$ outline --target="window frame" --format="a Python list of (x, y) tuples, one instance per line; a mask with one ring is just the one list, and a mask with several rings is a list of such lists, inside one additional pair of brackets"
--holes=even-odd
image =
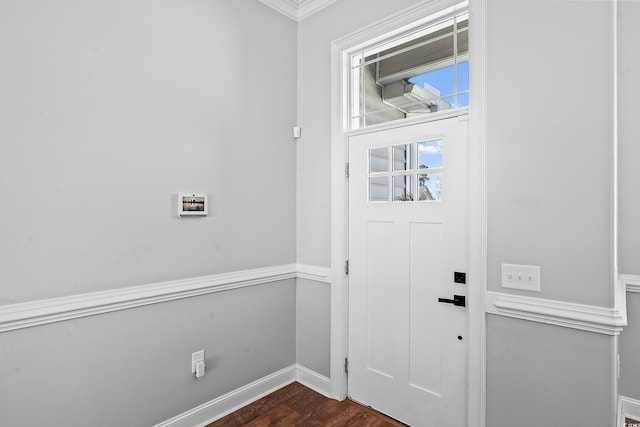
[[(469, 60), (469, 47), (464, 53), (458, 53), (457, 33), (466, 32), (468, 44), (470, 11), (468, 1), (461, 1), (431, 15), (416, 25), (399, 32), (385, 35), (360, 46), (356, 46), (345, 54), (347, 68), (346, 73), (347, 95), (345, 126), (345, 131), (356, 131), (393, 122), (410, 120), (416, 117), (436, 115), (442, 117), (450, 115), (453, 111), (465, 113), (469, 106), (457, 107), (459, 95), (469, 95), (469, 89), (458, 91), (458, 66), (462, 63)], [(403, 112), (400, 107), (392, 106), (384, 101), (384, 95), (381, 99), (389, 108), (366, 112), (366, 106), (367, 80), (363, 72), (353, 72), (357, 69), (363, 70), (369, 65), (375, 63), (377, 69), (381, 60), (390, 56), (412, 50), (418, 46), (427, 45), (434, 41), (430, 39), (420, 42), (415, 45), (409, 45), (374, 60), (365, 60), (371, 56), (383, 51), (387, 51), (449, 26), (452, 28), (451, 32), (436, 37), (436, 39), (453, 37), (452, 48), (453, 54), (441, 60), (426, 63), (385, 77), (384, 81), (397, 78), (399, 83), (403, 80), (400, 76), (412, 74), (411, 71), (420, 70), (414, 77), (421, 75), (453, 65), (454, 78), (453, 76), (454, 89), (452, 94), (440, 95), (440, 99), (453, 96), (453, 108), (434, 112), (411, 115), (404, 112), (405, 117), (387, 120), (372, 124), (367, 124), (366, 117), (379, 113)], [(457, 20), (458, 16), (465, 16), (467, 24), (461, 29), (457, 27)], [(378, 70), (373, 83), (378, 86)]]

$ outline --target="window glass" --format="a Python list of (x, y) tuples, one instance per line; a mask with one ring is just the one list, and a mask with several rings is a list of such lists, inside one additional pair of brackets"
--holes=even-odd
[(418, 201), (442, 201), (442, 173), (431, 173), (427, 174), (418, 174)]
[(410, 170), (414, 169), (414, 151), (415, 149), (414, 144), (408, 144), (406, 145), (399, 145), (393, 147), (393, 159), (394, 157), (393, 170), (396, 171), (401, 171)]
[(439, 139), (434, 139), (405, 144), (388, 146), (369, 149), (368, 196), (370, 202), (426, 202), (441, 201), (443, 197), (443, 141)]
[(369, 150), (369, 168), (370, 173), (385, 172), (389, 171), (389, 156), (387, 147), (378, 148)]
[(438, 168), (442, 167), (442, 140), (434, 140), (432, 141), (424, 141), (418, 143), (418, 168), (422, 169), (429, 168)]
[(388, 201), (389, 197), (389, 190), (388, 177), (375, 177), (369, 178), (369, 201), (376, 202), (384, 201)]
[(393, 201), (414, 201), (414, 195), (413, 184), (414, 176), (412, 175), (402, 175), (398, 176), (393, 176)]
[(391, 39), (351, 54), (350, 124), (353, 129), (386, 122), (468, 106), (469, 77), (468, 54), (468, 27), (469, 15), (465, 3), (460, 3), (437, 15), (433, 21), (403, 37)]

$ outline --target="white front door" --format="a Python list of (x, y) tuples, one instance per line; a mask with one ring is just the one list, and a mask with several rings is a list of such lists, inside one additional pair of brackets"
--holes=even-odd
[(438, 299), (454, 300), (454, 295), (467, 296), (467, 288), (460, 273), (467, 272), (467, 229), (468, 201), (467, 116), (462, 116), (349, 137), (349, 349), (348, 396), (353, 399), (412, 426), (460, 427), (467, 424), (468, 315), (466, 307), (445, 302)]

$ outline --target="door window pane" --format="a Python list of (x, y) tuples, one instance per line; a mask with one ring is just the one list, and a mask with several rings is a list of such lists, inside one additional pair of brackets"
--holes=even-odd
[(369, 200), (374, 202), (389, 201), (389, 186), (388, 177), (375, 177), (369, 178)]
[(368, 201), (373, 202), (413, 202), (436, 201), (442, 200), (443, 164), (443, 139), (438, 139), (426, 140), (404, 144), (372, 148), (368, 150), (369, 160), (368, 185)]
[(414, 201), (414, 195), (413, 184), (415, 175), (403, 175), (399, 176), (393, 176), (393, 201)]
[(423, 201), (438, 201), (442, 200), (442, 173), (431, 173), (427, 174), (418, 174), (418, 200)]
[(369, 173), (388, 172), (389, 170), (389, 156), (387, 147), (369, 149)]
[(415, 144), (406, 144), (406, 145), (393, 146), (393, 171), (404, 171), (411, 170), (415, 168), (414, 163), (414, 156)]
[(434, 140), (432, 141), (424, 141), (418, 143), (418, 169), (437, 168), (442, 168), (442, 140)]

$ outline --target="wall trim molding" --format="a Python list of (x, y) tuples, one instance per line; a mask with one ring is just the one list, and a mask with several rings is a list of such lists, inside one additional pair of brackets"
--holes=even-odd
[(297, 264), (297, 278), (300, 278), (320, 282), (327, 283), (327, 284), (331, 283), (331, 268), (319, 266), (302, 264)]
[(337, 1), (338, 0), (260, 0), (260, 2), (272, 8), (297, 22), (298, 22), (310, 16)]
[(285, 368), (198, 406), (161, 423), (155, 425), (154, 427), (203, 427), (275, 391), (296, 381), (307, 387), (328, 397), (330, 393), (330, 380), (323, 376), (301, 365), (295, 364)]
[(298, 19), (300, 21), (312, 15), (330, 5), (338, 0), (299, 0)]
[(281, 265), (212, 275), (194, 278), (82, 294), (4, 305), (0, 305), (0, 333), (40, 325), (121, 310), (186, 298), (217, 292), (274, 282), (298, 277), (324, 282), (328, 280), (328, 269), (321, 267), (301, 266), (300, 277), (297, 264)]
[(0, 333), (35, 326), (99, 314), (127, 309), (234, 289), (279, 281), (294, 278), (300, 278), (325, 283), (330, 283), (331, 268), (327, 267), (298, 264), (281, 265), (212, 275), (117, 289), (4, 305), (0, 305)]
[(639, 293), (640, 293), (640, 275), (630, 275), (622, 274), (620, 277), (621, 281), (623, 281), (626, 285), (626, 292)]
[(297, 368), (295, 364), (239, 388), (207, 402), (165, 421), (155, 425), (155, 427), (202, 427), (231, 413), (279, 389), (295, 381)]
[(640, 400), (630, 398), (620, 395), (618, 399), (618, 407), (617, 416), (618, 420), (617, 427), (625, 427), (625, 416), (632, 419), (639, 420), (640, 418)]
[(296, 381), (309, 388), (329, 398), (331, 397), (331, 381), (330, 379), (303, 366), (298, 364), (296, 367)]
[(626, 301), (626, 282), (621, 278), (618, 282), (616, 290), (615, 307), (611, 308), (558, 301), (520, 295), (495, 292), (486, 292), (485, 299), (485, 309), (487, 313), (560, 326), (608, 335), (618, 335), (627, 324)]

